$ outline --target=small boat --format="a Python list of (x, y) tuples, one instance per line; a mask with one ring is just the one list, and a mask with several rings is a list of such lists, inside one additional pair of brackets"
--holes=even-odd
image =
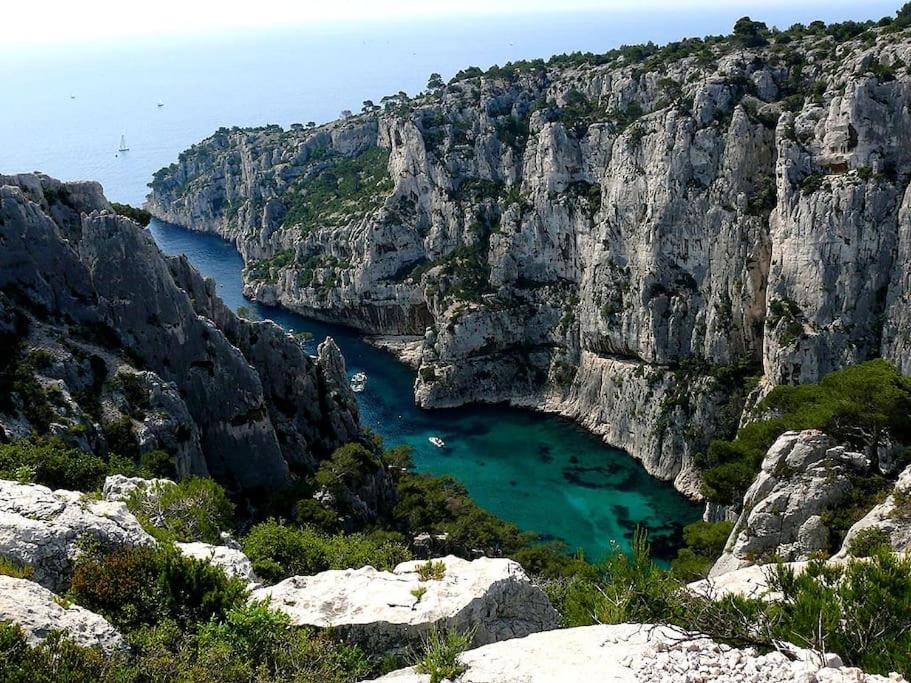
[(159, 108), (163, 108), (164, 107), (164, 103), (160, 101), (157, 103), (157, 107)]
[(441, 438), (434, 436), (428, 438), (428, 441), (438, 448), (442, 448), (445, 447), (445, 442)]
[(353, 392), (359, 393), (365, 390), (367, 377), (365, 373), (359, 372), (353, 375), (351, 379), (351, 388)]
[(129, 151), (129, 147), (126, 144), (125, 137), (126, 136), (122, 135), (120, 140), (120, 144), (118, 150), (120, 152), (122, 152)]

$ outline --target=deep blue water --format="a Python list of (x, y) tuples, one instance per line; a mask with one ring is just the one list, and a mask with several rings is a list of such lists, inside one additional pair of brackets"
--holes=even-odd
[[(648, 529), (656, 556), (666, 558), (679, 540), (681, 526), (698, 518), (702, 509), (683, 498), (669, 484), (652, 479), (628, 454), (610, 447), (567, 420), (501, 406), (485, 406), (429, 411), (418, 409), (413, 402), (414, 373), (391, 356), (366, 344), (353, 331), (304, 318), (284, 309), (266, 307), (248, 300), (242, 295), (241, 258), (229, 241), (154, 221), (149, 228), (163, 252), (186, 255), (199, 271), (215, 280), (218, 293), (230, 307), (248, 306), (287, 329), (312, 331), (314, 338), (307, 343), (311, 352), (327, 334), (337, 341), (345, 357), (349, 375), (361, 370), (368, 375), (367, 389), (358, 396), (363, 423), (381, 435), (387, 445), (406, 443), (413, 447), (418, 470), (455, 476), (479, 504), (523, 529), (566, 542), (571, 549), (584, 548), (588, 557), (599, 557), (614, 539), (625, 549), (637, 524)], [(440, 450), (427, 441), (431, 435), (441, 437), (448, 446)]]

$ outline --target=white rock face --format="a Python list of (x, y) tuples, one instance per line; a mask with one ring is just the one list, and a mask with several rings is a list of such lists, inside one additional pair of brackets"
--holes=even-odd
[(236, 577), (244, 580), (258, 588), (260, 586), (259, 580), (253, 570), (252, 564), (248, 557), (240, 550), (225, 546), (217, 546), (200, 542), (191, 543), (175, 543), (176, 546), (182, 554), (195, 559), (203, 560), (223, 569), (229, 577)]
[(127, 501), (132, 493), (139, 488), (147, 488), (151, 486), (166, 486), (175, 482), (167, 479), (146, 479), (138, 477), (129, 477), (119, 474), (106, 477), (103, 487), (103, 496), (105, 500), (116, 502)]
[[(809, 653), (798, 651), (794, 662), (779, 652), (759, 657), (751, 650), (740, 650), (717, 644), (707, 638), (691, 637), (670, 627), (641, 624), (618, 624), (554, 630), (466, 651), (460, 658), (468, 670), (458, 679), (459, 683), (652, 683), (763, 683), (776, 681), (791, 683), (875, 683), (904, 680), (900, 676), (889, 679), (878, 676), (868, 676), (856, 669), (842, 668), (840, 660), (832, 655), (814, 658)], [(376, 680), (385, 683), (428, 683), (431, 678), (410, 668), (391, 673)]]
[[(403, 562), (391, 572), (378, 571), (371, 567), (323, 572), (314, 576), (295, 576), (276, 585), (252, 592), (251, 600), (271, 600), (272, 607), (288, 614), (294, 624), (333, 628), (372, 653), (402, 648), (419, 641), (432, 625), (463, 630), (476, 627), (474, 645), (481, 645), (558, 627), (558, 615), (543, 592), (531, 583), (520, 565), (510, 560), (482, 558), (470, 562), (453, 556), (441, 558), (447, 567), (442, 580), (420, 581), (417, 570), (420, 561)], [(412, 591), (427, 589), (419, 599)]]
[(108, 621), (99, 615), (76, 605), (69, 605), (50, 591), (31, 581), (0, 575), (0, 622), (10, 622), (19, 626), (24, 632), (30, 644), (34, 645), (45, 639), (52, 630), (61, 631), (78, 645), (90, 647), (99, 647), (109, 652), (126, 647), (121, 635)]
[(67, 578), (71, 561), (78, 555), (78, 541), (85, 537), (94, 538), (107, 545), (150, 545), (156, 542), (142, 528), (123, 502), (93, 501), (83, 498), (81, 494), (63, 490), (53, 491), (45, 486), (0, 480), (0, 554), (33, 567), (36, 582), (52, 590), (60, 588)]
[(869, 464), (862, 454), (849, 451), (835, 443), (830, 437), (816, 430), (806, 430), (801, 432), (786, 432), (777, 439), (764, 458), (761, 471), (744, 496), (741, 514), (727, 542), (724, 553), (709, 572), (712, 577), (756, 563), (775, 555), (784, 561), (801, 561), (810, 559), (815, 552), (829, 550), (829, 534), (821, 516), (827, 511), (835, 509), (850, 492), (854, 475), (867, 469)]
[[(750, 598), (764, 599), (769, 601), (780, 599), (780, 594), (771, 590), (769, 577), (771, 572), (775, 570), (775, 565), (751, 565), (746, 567), (721, 574), (717, 576), (688, 584), (687, 588), (694, 593), (712, 599), (720, 599), (728, 595), (739, 595)], [(783, 564), (798, 574), (804, 570), (809, 562), (792, 562)]]
[(857, 522), (848, 530), (841, 549), (835, 557), (843, 557), (848, 555), (848, 549), (858, 534), (867, 529), (878, 528), (886, 534), (894, 551), (907, 553), (911, 551), (911, 519), (907, 512), (902, 512), (897, 509), (897, 502), (898, 498), (911, 496), (911, 465), (900, 474), (891, 494), (881, 503), (872, 508), (862, 519)]

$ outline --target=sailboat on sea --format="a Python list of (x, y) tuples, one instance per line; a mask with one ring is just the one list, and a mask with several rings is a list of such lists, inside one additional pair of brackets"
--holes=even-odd
[(124, 135), (121, 135), (120, 144), (118, 150), (120, 152), (130, 151), (129, 150), (129, 148), (126, 143)]

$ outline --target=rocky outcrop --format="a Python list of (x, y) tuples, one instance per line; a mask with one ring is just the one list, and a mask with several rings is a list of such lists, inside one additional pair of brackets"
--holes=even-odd
[[(709, 599), (718, 600), (730, 595), (737, 595), (753, 599), (761, 599), (771, 601), (781, 600), (781, 594), (773, 589), (770, 577), (778, 565), (766, 565), (754, 564), (739, 569), (731, 570), (713, 577), (690, 583), (686, 586), (692, 593)], [(801, 574), (809, 563), (805, 561), (782, 563), (782, 566), (791, 571), (796, 575)]]
[(79, 606), (72, 604), (32, 581), (0, 575), (0, 623), (9, 622), (20, 627), (31, 645), (39, 644), (52, 632), (59, 632), (79, 646), (100, 648), (108, 652), (127, 649), (120, 633), (103, 617)]
[(753, 564), (768, 562), (774, 557), (785, 561), (806, 560), (817, 554), (831, 552), (832, 540), (823, 516), (837, 508), (847, 497), (852, 488), (852, 479), (870, 468), (869, 460), (862, 454), (850, 451), (817, 429), (800, 432), (786, 432), (780, 436), (766, 454), (759, 474), (744, 496), (741, 513), (727, 542), (724, 554), (717, 560), (710, 573), (711, 578)]
[(255, 574), (250, 560), (241, 550), (227, 546), (220, 545), (218, 546), (200, 542), (191, 543), (175, 543), (176, 547), (182, 554), (192, 558), (205, 561), (222, 569), (227, 576), (240, 578), (253, 588), (259, 588), (259, 579)]
[[(551, 631), (486, 646), (463, 653), (460, 659), (466, 670), (458, 679), (461, 683), (561, 683), (565, 681), (601, 681), (637, 683), (752, 683), (756, 681), (790, 683), (883, 683), (905, 680), (900, 676), (885, 677), (865, 674), (858, 669), (845, 667), (836, 655), (821, 656), (794, 648), (788, 657), (780, 651), (759, 656), (754, 650), (742, 650), (719, 644), (707, 638), (684, 633), (669, 627), (639, 624), (617, 624), (592, 626)], [(375, 680), (385, 683), (429, 683), (431, 677), (412, 668), (394, 672)]]
[(135, 491), (140, 490), (153, 489), (164, 486), (173, 485), (173, 481), (166, 479), (146, 479), (139, 477), (128, 477), (124, 475), (113, 475), (105, 478), (102, 490), (102, 495), (105, 500), (115, 502), (127, 502)]
[(185, 260), (163, 257), (145, 229), (112, 211), (97, 184), (62, 183), (40, 175), (0, 176), (0, 340), (3, 352), (3, 377), (16, 377), (15, 384), (0, 386), (0, 438), (17, 439), (32, 433), (56, 435), (68, 444), (104, 456), (112, 449), (142, 453), (155, 450), (169, 454), (178, 475), (210, 475), (234, 492), (253, 493), (280, 488), (290, 481), (292, 470), (311, 471), (337, 447), (362, 437), (356, 403), (345, 378), (343, 361), (332, 340), (325, 342), (318, 358), (310, 358), (295, 338), (270, 322), (254, 323), (240, 319), (215, 296), (214, 284), (203, 279)]
[(911, 466), (908, 466), (899, 476), (892, 490), (883, 502), (876, 505), (862, 518), (853, 525), (846, 533), (842, 548), (835, 557), (846, 557), (855, 539), (874, 530), (880, 532), (894, 551), (911, 554)]
[(78, 555), (80, 541), (94, 540), (107, 547), (126, 545), (151, 545), (155, 541), (144, 530), (122, 502), (94, 501), (77, 492), (61, 490), (54, 491), (44, 486), (0, 480), (0, 555), (33, 568), (35, 581), (48, 589), (57, 590), (65, 586), (68, 580), (72, 562)]
[(423, 337), (415, 399), (425, 408), (504, 400), (571, 416), (642, 461), (649, 471), (697, 497), (691, 459), (715, 436), (730, 436), (745, 402), (744, 377), (760, 373), (767, 388), (777, 383), (814, 381), (830, 370), (881, 355), (908, 371), (911, 366), (909, 195), (911, 111), (911, 44), (906, 35), (873, 26), (861, 37), (844, 31), (789, 35), (788, 43), (746, 49), (737, 41), (683, 41), (647, 58), (621, 54), (523, 63), (457, 77), (447, 86), (415, 98), (387, 97), (384, 108), (315, 128), (222, 129), (156, 174), (148, 204), (154, 215), (193, 229), (215, 232), (235, 242), (246, 262), (247, 292), (261, 300), (377, 334)]
[(391, 572), (378, 571), (372, 567), (322, 572), (314, 576), (297, 576), (252, 593), (251, 600), (268, 600), (270, 607), (286, 613), (294, 624), (333, 629), (345, 638), (371, 652), (401, 651), (418, 644), (432, 626), (444, 629), (474, 630), (474, 645), (481, 645), (558, 627), (558, 615), (541, 589), (531, 583), (520, 565), (510, 560), (482, 558), (471, 562), (452, 556), (433, 560), (446, 566), (443, 575), (422, 580), (417, 568), (425, 563), (418, 561), (402, 563)]

